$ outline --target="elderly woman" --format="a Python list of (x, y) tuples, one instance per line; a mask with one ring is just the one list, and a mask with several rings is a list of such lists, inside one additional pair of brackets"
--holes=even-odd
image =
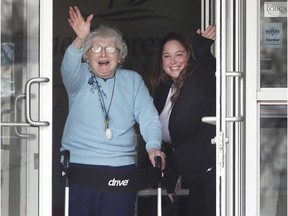
[[(62, 149), (70, 150), (70, 167), (77, 167), (81, 170), (89, 168), (92, 172), (102, 170), (122, 172), (135, 169), (135, 154), (136, 156), (134, 124), (138, 122), (141, 133), (146, 143), (146, 149), (153, 166), (155, 156), (161, 156), (163, 168), (165, 164), (165, 156), (160, 150), (162, 135), (161, 123), (149, 92), (140, 75), (133, 71), (118, 68), (127, 54), (127, 47), (120, 32), (111, 27), (102, 26), (90, 33), (90, 26), (93, 15), (88, 16), (85, 21), (77, 7), (70, 7), (69, 12), (70, 17), (69, 22), (77, 37), (67, 49), (63, 60), (61, 70), (63, 81), (69, 97), (69, 112), (62, 139)], [(89, 185), (70, 182), (70, 203), (69, 208), (70, 216), (88, 215), (103, 216), (133, 216), (136, 197), (136, 192), (107, 192)], [(117, 180), (110, 182), (113, 186)], [(118, 183), (125, 185), (125, 181)]]

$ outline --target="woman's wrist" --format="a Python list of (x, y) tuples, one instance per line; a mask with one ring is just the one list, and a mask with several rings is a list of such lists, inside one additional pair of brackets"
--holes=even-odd
[(83, 47), (82, 46), (84, 42), (85, 41), (79, 38), (77, 36), (73, 42), (73, 45), (77, 48), (79, 49)]

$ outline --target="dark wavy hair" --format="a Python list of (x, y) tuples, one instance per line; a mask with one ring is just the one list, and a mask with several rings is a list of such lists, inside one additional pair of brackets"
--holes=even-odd
[(193, 52), (192, 46), (189, 40), (182, 35), (174, 32), (172, 32), (168, 34), (161, 40), (160, 46), (153, 69), (150, 81), (150, 83), (152, 90), (152, 96), (161, 82), (162, 83), (167, 84), (172, 82), (172, 81), (171, 77), (167, 74), (166, 73), (163, 68), (162, 55), (165, 44), (170, 41), (175, 40), (177, 41), (183, 46), (187, 53), (188, 57), (187, 66), (181, 71), (177, 80), (174, 80), (174, 84), (175, 92), (171, 99), (173, 105), (180, 93), (181, 88), (187, 76), (193, 72), (196, 66), (196, 64)]

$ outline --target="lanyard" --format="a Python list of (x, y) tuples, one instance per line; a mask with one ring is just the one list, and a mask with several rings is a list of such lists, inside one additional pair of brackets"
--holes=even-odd
[(116, 70), (114, 75), (114, 79), (112, 92), (110, 100), (108, 107), (108, 109), (106, 109), (105, 103), (103, 95), (100, 84), (99, 83), (95, 75), (89, 67), (89, 69), (91, 76), (89, 80), (88, 79), (88, 84), (93, 85), (95, 82), (98, 93), (101, 106), (102, 109), (104, 113), (105, 133), (105, 134), (108, 140), (112, 139), (112, 132), (109, 126), (109, 113), (110, 109), (114, 94), (116, 78)]

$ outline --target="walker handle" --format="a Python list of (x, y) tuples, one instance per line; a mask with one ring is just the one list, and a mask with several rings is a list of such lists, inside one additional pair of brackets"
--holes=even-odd
[(155, 162), (155, 167), (161, 169), (162, 165), (161, 157), (159, 156), (157, 156), (154, 158)]
[(63, 150), (62, 153), (63, 157), (63, 161), (64, 169), (67, 170), (69, 166), (70, 160), (70, 151), (68, 150)]
[(61, 153), (62, 156), (63, 154), (63, 167), (62, 176), (65, 176), (65, 187), (69, 187), (69, 181), (67, 175), (68, 170), (70, 162), (70, 151), (68, 150), (63, 150)]

